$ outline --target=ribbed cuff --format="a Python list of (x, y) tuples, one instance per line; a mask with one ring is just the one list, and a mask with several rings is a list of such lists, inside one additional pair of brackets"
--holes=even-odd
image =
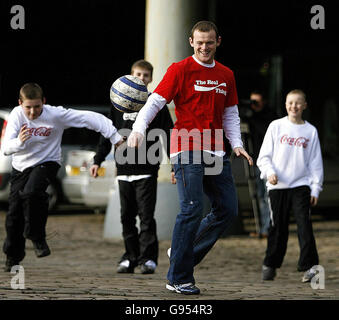
[(111, 143), (114, 145), (120, 141), (120, 139), (121, 141), (123, 137), (117, 132), (110, 138)]

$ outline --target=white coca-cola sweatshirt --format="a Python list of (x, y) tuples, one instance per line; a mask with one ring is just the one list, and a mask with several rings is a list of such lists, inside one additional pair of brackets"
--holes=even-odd
[(273, 121), (269, 126), (265, 135), (257, 161), (257, 165), (261, 172), (261, 179), (267, 179), (271, 174), (276, 174), (278, 178), (278, 182), (275, 186), (267, 182), (267, 190), (276, 189), (292, 188), (305, 185), (310, 187), (311, 191), (311, 195), (318, 198), (323, 185), (323, 165), (320, 145), (317, 130), (315, 127), (306, 121), (304, 124), (295, 124), (288, 120), (287, 115), (286, 117)]
[[(98, 113), (90, 111), (83, 111), (71, 109), (66, 109), (60, 106), (57, 107), (48, 105), (43, 105), (43, 110), (41, 114), (37, 119), (29, 120), (24, 113), (22, 106), (15, 107), (10, 114), (8, 120), (4, 138), (1, 144), (1, 149), (4, 155), (12, 155), (12, 165), (16, 170), (21, 171), (29, 167), (48, 161), (54, 161), (61, 164), (61, 141), (64, 130), (71, 127), (86, 128), (99, 132), (106, 138), (110, 139), (113, 145), (120, 141), (121, 137), (113, 125), (111, 120), (104, 116)], [(20, 130), (23, 125), (26, 125), (30, 130), (31, 137), (23, 143), (18, 137)]]

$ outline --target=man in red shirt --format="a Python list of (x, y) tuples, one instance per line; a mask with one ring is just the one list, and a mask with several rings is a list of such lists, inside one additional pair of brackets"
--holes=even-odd
[[(200, 290), (195, 285), (193, 274), (194, 266), (198, 264), (209, 251), (217, 240), (231, 224), (237, 214), (237, 197), (229, 160), (224, 148), (222, 129), (237, 156), (244, 156), (252, 166), (253, 161), (243, 148), (240, 130), (240, 120), (237, 107), (238, 101), (234, 76), (231, 70), (214, 60), (215, 53), (222, 40), (214, 23), (207, 21), (200, 21), (192, 29), (189, 41), (194, 50), (193, 55), (177, 63), (173, 63), (168, 69), (162, 80), (139, 113), (128, 141), (129, 147), (136, 147), (141, 144), (146, 128), (162, 107), (167, 103), (174, 101), (177, 120), (171, 136), (171, 159), (174, 164), (174, 173), (172, 173), (172, 182), (177, 184), (181, 210), (178, 214), (173, 232), (170, 256), (170, 266), (167, 277), (168, 281), (166, 288), (176, 293), (189, 294), (199, 294)], [(203, 196), (204, 192), (208, 197), (211, 203), (211, 212), (202, 219), (203, 213)], [(211, 169), (211, 159), (215, 165)]]

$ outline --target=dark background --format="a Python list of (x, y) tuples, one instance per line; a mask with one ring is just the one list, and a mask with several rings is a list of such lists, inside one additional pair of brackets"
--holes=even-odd
[[(18, 91), (24, 82), (33, 81), (39, 83), (43, 88), (49, 103), (53, 105), (66, 104), (96, 104), (109, 103), (109, 92), (110, 86), (115, 78), (129, 72), (130, 65), (134, 60), (143, 58), (144, 42), (145, 8), (145, 1), (135, 1), (131, 10), (130, 1), (91, 1), (87, 0), (77, 1), (19, 1), (1, 3), (1, 13), (6, 16), (2, 20), (1, 30), (5, 35), (5, 41), (1, 41), (1, 69), (0, 106), (17, 104)], [(10, 9), (13, 4), (20, 4), (24, 6), (26, 18), (26, 30), (11, 30), (10, 25)]]
[[(87, 104), (109, 104), (109, 89), (113, 81), (121, 75), (129, 73), (130, 65), (136, 60), (144, 57), (145, 1), (75, 0), (59, 1), (6, 1), (2, 0), (0, 6), (1, 11), (0, 28), (1, 43), (0, 54), (0, 107), (17, 106), (17, 95), (22, 84), (31, 81), (39, 83), (43, 88), (50, 104), (54, 105)], [(323, 104), (330, 96), (338, 103), (337, 77), (339, 70), (339, 55), (337, 41), (338, 22), (337, 17), (339, 13), (334, 6), (336, 2), (318, 1), (273, 1), (269, 2), (227, 1), (216, 1), (215, 20), (223, 40), (217, 51), (217, 60), (235, 70), (239, 98), (248, 98), (249, 91), (254, 88), (267, 89), (269, 78), (270, 59), (277, 54), (283, 58), (283, 79), (282, 98), (290, 89), (299, 88), (304, 90), (308, 97), (309, 109), (306, 117), (317, 126), (321, 137), (323, 130)], [(12, 15), (9, 10), (15, 3), (25, 7), (25, 30), (12, 30), (10, 26)], [(313, 15), (310, 12), (312, 5), (321, 4), (325, 10), (325, 30), (313, 30), (309, 24)], [(208, 1), (202, 1), (203, 9), (206, 14), (203, 18), (208, 19)], [(284, 113), (282, 100), (281, 112)]]

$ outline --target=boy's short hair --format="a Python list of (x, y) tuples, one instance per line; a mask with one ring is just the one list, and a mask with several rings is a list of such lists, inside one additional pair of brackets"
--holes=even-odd
[(291, 94), (297, 94), (301, 95), (304, 99), (305, 103), (306, 101), (306, 96), (305, 92), (300, 89), (294, 89), (289, 92), (288, 93), (286, 96), (286, 97)]
[(134, 69), (138, 67), (150, 71), (152, 78), (153, 72), (153, 67), (151, 63), (145, 60), (141, 59), (133, 63), (132, 67), (131, 68), (131, 73), (133, 73)]
[(201, 32), (208, 32), (212, 30), (214, 30), (216, 34), (216, 39), (220, 38), (219, 37), (219, 34), (217, 26), (212, 22), (210, 21), (198, 21), (193, 27), (191, 31), (190, 37), (193, 39), (194, 32), (197, 30)]
[(26, 99), (30, 100), (39, 99), (43, 100), (44, 96), (43, 90), (42, 89), (38, 84), (34, 83), (25, 83), (21, 88), (19, 94), (19, 98), (22, 102), (23, 101)]

